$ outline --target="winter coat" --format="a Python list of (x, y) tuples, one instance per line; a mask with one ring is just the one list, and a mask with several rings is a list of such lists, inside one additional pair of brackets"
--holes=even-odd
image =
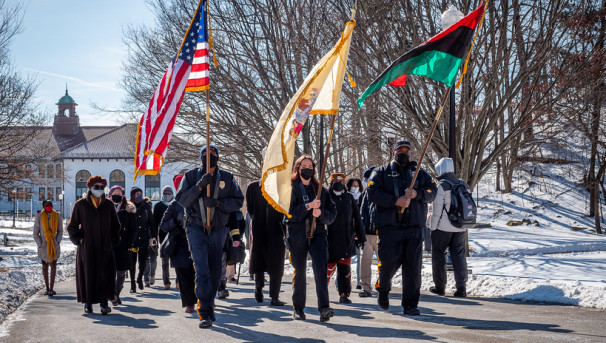
[[(458, 228), (452, 225), (448, 217), (447, 211), (450, 209), (451, 201), (451, 185), (446, 182), (441, 182), (438, 187), (436, 198), (433, 204), (433, 212), (430, 221), (430, 231), (439, 230), (449, 232), (465, 232), (466, 228)], [(455, 184), (455, 185), (461, 182), (455, 175), (453, 172), (447, 172), (438, 178), (439, 181), (446, 179)], [(463, 182), (466, 188), (469, 190), (469, 186)]]
[(374, 224), (374, 218), (372, 218), (371, 208), (370, 203), (368, 196), (367, 190), (365, 189), (360, 197), (360, 212), (361, 222), (364, 229), (366, 235), (376, 235), (376, 228)]
[[(38, 212), (34, 223), (33, 236), (35, 242), (37, 246), (37, 250), (38, 256), (42, 261), (49, 262), (47, 247), (47, 242), (42, 224), (41, 223), (41, 214), (42, 213)], [(56, 235), (53, 239), (55, 250), (55, 256), (57, 260), (60, 256), (60, 243), (63, 237), (63, 219), (60, 213), (57, 213), (58, 217), (58, 223)], [(50, 213), (47, 217), (50, 218)], [(50, 230), (50, 224), (49, 227)]]
[(90, 190), (86, 196), (75, 203), (73, 208), (70, 222), (67, 228), (70, 239), (77, 246), (76, 261), (76, 277), (77, 299), (80, 303), (94, 304), (114, 297), (116, 271), (112, 246), (119, 244), (120, 223), (113, 204), (102, 195), (101, 201), (97, 207), (93, 204), (92, 195)]
[[(198, 167), (187, 172), (183, 178), (175, 199), (186, 210), (186, 227), (196, 227), (200, 228), (204, 226), (199, 201), (200, 197), (206, 197), (206, 190), (200, 191), (196, 183), (202, 178), (203, 173)], [(211, 220), (211, 227), (221, 229), (226, 227), (230, 213), (241, 209), (243, 203), (244, 197), (238, 185), (235, 181), (232, 174), (226, 171), (217, 169), (220, 173), (219, 188), (218, 194), (219, 206), (215, 208), (214, 214)], [(217, 171), (215, 171), (211, 185), (211, 192), (214, 194), (217, 177)]]
[[(421, 168), (413, 189), (417, 190), (417, 197), (411, 200), (409, 207), (406, 209), (403, 215), (398, 214), (399, 209), (395, 204), (398, 198), (396, 196), (394, 182), (395, 181), (399, 191), (399, 196), (404, 196), (406, 190), (410, 184), (414, 172), (416, 167), (416, 162), (410, 162), (404, 169), (397, 162), (392, 162), (376, 168), (371, 175), (367, 188), (369, 201), (376, 204), (376, 214), (374, 217), (374, 224), (377, 229), (388, 228), (397, 228), (402, 227), (406, 229), (416, 229), (425, 227), (427, 214), (427, 204), (432, 202), (435, 198), (437, 191), (436, 183), (428, 173)], [(392, 175), (392, 166), (394, 168), (396, 175)]]
[(189, 250), (189, 246), (185, 230), (183, 226), (185, 213), (184, 208), (174, 200), (170, 202), (170, 203), (161, 220), (160, 225), (161, 230), (166, 234), (172, 235), (175, 240), (176, 244), (174, 255), (170, 259), (170, 265), (174, 268), (187, 268), (191, 263), (191, 255)]
[[(311, 182), (308, 186), (303, 186), (305, 192), (308, 200), (306, 202), (303, 197), (304, 195), (301, 190), (302, 183), (299, 181), (292, 181), (292, 190), (290, 208), (289, 212), (292, 216), (288, 222), (288, 230), (302, 230), (307, 231), (307, 226), (310, 226), (313, 218), (312, 213), (312, 209), (307, 209), (305, 205), (315, 199), (317, 194)], [(335, 219), (337, 213), (336, 207), (330, 196), (325, 188), (322, 188), (321, 197), (321, 214), (316, 220), (316, 225), (315, 232), (325, 232), (325, 225), (330, 225)]]
[(161, 229), (160, 224), (165, 211), (166, 211), (168, 207), (169, 206), (162, 201), (159, 201), (154, 205), (153, 210), (153, 215), (155, 224), (158, 226), (158, 235), (157, 240), (158, 238), (158, 244), (160, 244), (164, 241), (166, 234), (167, 233), (162, 230)]
[(251, 249), (250, 264), (249, 269), (251, 274), (266, 272), (271, 275), (276, 274), (283, 274), (284, 265), (285, 247), (283, 241), (283, 230), (280, 224), (284, 217), (284, 215), (273, 208), (262, 195), (261, 188), (259, 180), (251, 182), (247, 187), (246, 194), (246, 199), (247, 211), (252, 220)]
[(340, 195), (336, 195), (333, 191), (329, 191), (332, 200), (336, 206), (337, 214), (335, 219), (332, 224), (328, 225), (328, 262), (330, 263), (338, 260), (342, 258), (350, 257), (356, 255), (355, 246), (355, 237), (362, 243), (366, 241), (365, 233), (362, 226), (359, 209), (355, 199), (351, 194), (346, 192)]
[(134, 245), (137, 235), (136, 208), (134, 204), (124, 198), (123, 201), (120, 205), (120, 209), (117, 214), (120, 224), (120, 243), (113, 248), (116, 268), (117, 271), (122, 271), (132, 269), (132, 253), (130, 250)]
[(135, 240), (134, 247), (141, 249), (149, 247), (149, 240), (153, 237), (158, 237), (157, 228), (155, 224), (154, 219), (152, 212), (152, 206), (151, 202), (149, 198), (145, 197), (140, 203), (135, 203), (136, 210), (136, 214), (137, 236)]

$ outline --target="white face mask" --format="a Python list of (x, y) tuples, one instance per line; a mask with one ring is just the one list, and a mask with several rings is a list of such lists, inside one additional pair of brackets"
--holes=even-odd
[(359, 187), (351, 187), (351, 193), (358, 193), (359, 191)]
[(342, 195), (344, 191), (345, 190), (337, 191), (333, 190), (334, 194), (338, 196)]
[(95, 189), (91, 190), (92, 194), (96, 197), (100, 198), (104, 193), (104, 190), (100, 189), (102, 190), (93, 190)]
[(368, 181), (367, 180), (363, 180), (362, 183), (364, 188), (367, 188)]

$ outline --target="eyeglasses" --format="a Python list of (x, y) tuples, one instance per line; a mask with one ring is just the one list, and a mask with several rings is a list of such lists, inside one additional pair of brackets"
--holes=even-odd
[(94, 185), (92, 189), (95, 190), (103, 190), (104, 188), (104, 186), (100, 185)]

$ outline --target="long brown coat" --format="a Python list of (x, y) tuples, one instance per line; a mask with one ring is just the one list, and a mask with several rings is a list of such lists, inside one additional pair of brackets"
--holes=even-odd
[[(70, 239), (77, 246), (76, 273), (77, 301), (82, 303), (91, 304), (99, 303), (105, 299), (110, 299), (114, 297), (116, 272), (112, 245), (118, 244), (120, 225), (113, 203), (103, 196), (98, 207), (94, 206), (90, 190), (86, 197), (77, 201), (73, 208), (70, 222), (67, 227)], [(82, 238), (83, 242), (79, 243)]]

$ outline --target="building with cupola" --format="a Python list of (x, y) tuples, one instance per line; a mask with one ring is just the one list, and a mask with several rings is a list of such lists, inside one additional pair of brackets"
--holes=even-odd
[[(24, 180), (11, 190), (0, 195), (0, 213), (5, 215), (12, 214), (15, 208), (22, 216), (42, 209), (41, 202), (46, 199), (52, 200), (56, 208), (69, 218), (73, 204), (87, 192), (86, 182), (91, 175), (100, 175), (107, 179), (109, 188), (117, 184), (125, 188), (127, 198), (132, 187), (136, 186), (144, 190), (144, 196), (149, 197), (153, 202), (160, 200), (162, 188), (167, 185), (174, 188), (172, 180), (174, 176), (196, 166), (194, 164), (176, 160), (169, 150), (161, 174), (140, 176), (134, 182), (134, 159), (137, 124), (125, 124), (117, 126), (81, 126), (76, 108), (77, 104), (66, 89), (65, 94), (57, 101), (57, 112), (54, 117), (53, 125), (37, 128), (31, 140), (32, 144), (45, 147), (47, 158), (40, 159), (33, 165), (24, 166), (31, 172), (31, 180)], [(188, 144), (173, 134), (171, 144)]]

